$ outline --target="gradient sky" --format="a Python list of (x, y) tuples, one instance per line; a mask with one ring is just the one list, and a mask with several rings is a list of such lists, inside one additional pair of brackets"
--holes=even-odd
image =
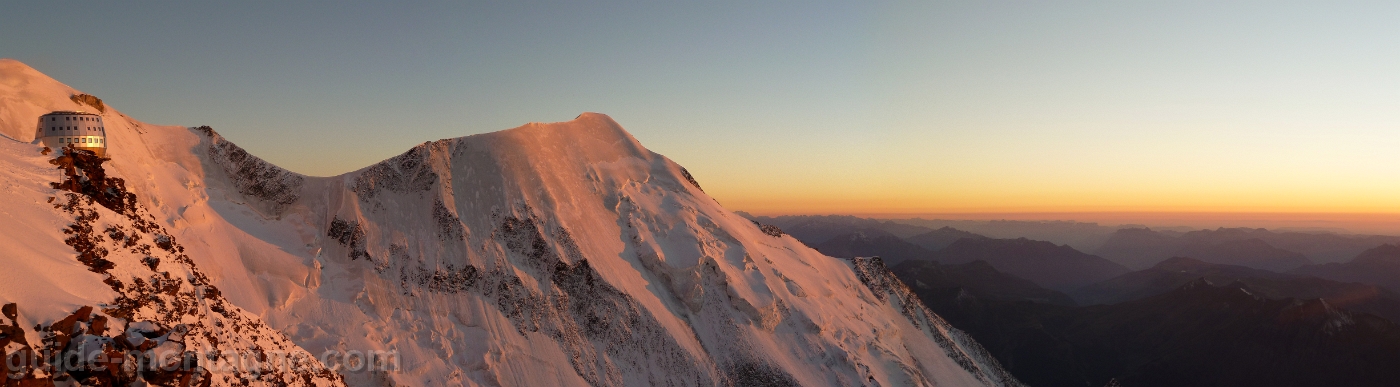
[(239, 2), (224, 4), (93, 2), (10, 2), (0, 8), (0, 57), (16, 58), (145, 122), (176, 125), (209, 125), (255, 154), (297, 172), (329, 176), (359, 169), (425, 141), (513, 128), (526, 122), (568, 121), (584, 110), (610, 114), (648, 147), (685, 165), (709, 192), (729, 208), (765, 214), (804, 213), (1092, 212), (1117, 211), (1400, 213), (1400, 2), (995, 2), (645, 2), (594, 4), (572, 1), (353, 5), (340, 2)]

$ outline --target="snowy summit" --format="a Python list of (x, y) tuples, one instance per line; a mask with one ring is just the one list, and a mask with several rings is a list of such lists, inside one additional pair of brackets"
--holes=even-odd
[[(136, 358), (217, 349), (236, 352), (281, 350), (311, 356), (291, 372), (263, 372), (205, 366), (187, 374), (135, 373), (121, 378), (167, 378), (170, 386), (196, 379), (216, 385), (489, 386), (857, 386), (1020, 386), (972, 339), (927, 310), (877, 259), (844, 260), (828, 257), (779, 232), (768, 231), (720, 206), (683, 167), (647, 149), (605, 114), (586, 113), (569, 122), (528, 125), (492, 133), (428, 142), (375, 165), (336, 177), (308, 177), (284, 170), (244, 151), (210, 128), (148, 125), (101, 104), (21, 63), (3, 59), (0, 64), (0, 181), (6, 199), (0, 207), (0, 259), (4, 266), (0, 304), (16, 304), (18, 312), (7, 322), (34, 351), (125, 351)], [(56, 111), (85, 111), (101, 118), (108, 162), (67, 158), (79, 175), (66, 175), (50, 162), (64, 152), (45, 154), (35, 126), (39, 116)], [(393, 353), (393, 368), (369, 370), (340, 354)], [(28, 378), (91, 377), (86, 371), (63, 374), (33, 369)], [(11, 336), (6, 354), (21, 351)]]

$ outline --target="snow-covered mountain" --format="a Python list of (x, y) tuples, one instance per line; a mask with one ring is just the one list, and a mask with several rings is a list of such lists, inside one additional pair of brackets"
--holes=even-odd
[[(169, 330), (212, 332), (215, 322), (239, 317), (256, 333), (220, 343), (235, 351), (282, 346), (301, 354), (396, 352), (393, 371), (358, 372), (354, 363), (325, 364), (340, 371), (338, 376), (319, 371), (320, 363), (303, 366), (301, 374), (209, 378), (213, 385), (502, 386), (781, 385), (982, 386), (1020, 385), (970, 338), (924, 308), (878, 259), (837, 260), (722, 208), (683, 167), (645, 148), (606, 115), (585, 113), (569, 123), (534, 124), (481, 135), (427, 142), (391, 159), (339, 177), (302, 177), (257, 158), (207, 128), (146, 125), (105, 106), (110, 160), (105, 163), (106, 176), (122, 179), (133, 196), (131, 217), (80, 199), (83, 196), (50, 187), (62, 178), (34, 139), (34, 118), (51, 110), (95, 110), (72, 96), (81, 93), (13, 60), (0, 60), (0, 304), (16, 303), (21, 311), (13, 326), (51, 326), (92, 305), (115, 337), (149, 319)], [(82, 222), (80, 211), (100, 212), (98, 231), (110, 225), (142, 230), (164, 263), (152, 268), (145, 255), (114, 245), (106, 258), (114, 268), (107, 275), (81, 259), (64, 230)], [(226, 299), (225, 313), (201, 309), (177, 320), (148, 305), (134, 314), (113, 314), (130, 287), (118, 289), (105, 282), (163, 275), (185, 278), (169, 302)], [(78, 195), (78, 211), (48, 201)], [(184, 339), (187, 349), (208, 347), (208, 341)], [(38, 331), (26, 333), (29, 344), (46, 340)], [(104, 238), (101, 244), (133, 239)]]

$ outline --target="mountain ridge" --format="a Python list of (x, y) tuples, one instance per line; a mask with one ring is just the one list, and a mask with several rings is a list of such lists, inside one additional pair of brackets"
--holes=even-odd
[(1300, 267), (1288, 272), (1293, 274), (1308, 275), (1339, 281), (1367, 283), (1387, 288), (1392, 291), (1400, 292), (1400, 244), (1385, 244), (1361, 253), (1348, 262), (1319, 264)]
[(1071, 295), (1085, 304), (1112, 304), (1145, 298), (1165, 293), (1190, 282), (1201, 280), (1207, 280), (1219, 283), (1237, 283), (1250, 288), (1258, 295), (1273, 299), (1295, 298), (1300, 299), (1326, 299), (1334, 306), (1357, 312), (1369, 313), (1395, 321), (1400, 319), (1400, 295), (1379, 286), (1352, 282), (1343, 282), (1301, 275), (1281, 273), (1235, 265), (1218, 264), (1185, 257), (1175, 257), (1162, 262), (1152, 268), (1129, 273), (1072, 291)]
[[(868, 286), (872, 278), (884, 278), (889, 269), (825, 257), (789, 237), (766, 233), (753, 223), (720, 207), (682, 166), (646, 149), (607, 115), (588, 113), (563, 123), (529, 124), (504, 131), (426, 142), (392, 158), (349, 173), (328, 177), (301, 176), (266, 162), (222, 138), (214, 129), (146, 125), (121, 115), (110, 96), (105, 103), (112, 176), (123, 176), (157, 223), (164, 224), (231, 303), (247, 310), (311, 353), (327, 350), (393, 351), (402, 358), (402, 368), (394, 374), (342, 374), (348, 385), (595, 385), (778, 385), (931, 384), (1020, 386), (974, 343), (953, 329), (928, 329), (936, 315), (910, 314), (907, 301), (874, 293), (892, 288)], [(4, 100), (0, 111), (40, 111), (70, 103), (75, 90), (44, 76), (5, 73), (6, 84), (23, 88), (25, 98)], [(29, 171), (41, 170), (37, 147), (17, 139), (0, 157)], [(73, 266), (71, 255), (22, 252), (16, 242), (4, 252), (49, 264)], [(55, 322), (74, 310), (60, 304), (52, 309), (24, 307), (26, 318)], [(0, 301), (35, 301), (35, 295), (0, 284)], [(6, 172), (0, 174), (11, 186), (28, 185), (43, 173)], [(101, 302), (111, 294), (87, 291), (72, 302)], [(37, 200), (10, 210), (46, 207)], [(30, 265), (26, 270), (41, 274), (45, 267)], [(6, 133), (21, 131), (7, 121)]]
[(1269, 299), (1258, 296), (1256, 290), (1238, 281), (1219, 286), (1199, 277), (1162, 294), (1117, 304), (1076, 307), (982, 298), (963, 292), (915, 288), (915, 292), (930, 308), (975, 337), (1019, 378), (1035, 385), (1060, 386), (1102, 385), (1114, 379), (1125, 385), (1160, 386), (1320, 386), (1329, 385), (1388, 386), (1399, 376), (1386, 359), (1396, 359), (1396, 349), (1400, 347), (1400, 325), (1374, 315), (1337, 309), (1324, 300)]
[(1067, 245), (1057, 245), (1050, 242), (1030, 240), (1025, 238), (1011, 239), (984, 239), (964, 238), (956, 241), (947, 247), (932, 254), (930, 258), (946, 264), (958, 264), (981, 260), (989, 263), (999, 271), (1032, 281), (1043, 287), (1063, 291), (1076, 288), (1128, 272), (1127, 268), (1101, 257), (1081, 252)]

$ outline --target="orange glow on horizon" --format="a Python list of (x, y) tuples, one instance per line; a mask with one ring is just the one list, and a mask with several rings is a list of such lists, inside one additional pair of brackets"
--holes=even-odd
[(1044, 195), (1037, 197), (1026, 195), (998, 195), (989, 192), (979, 198), (973, 195), (933, 198), (878, 196), (868, 198), (852, 195), (817, 196), (782, 195), (777, 197), (740, 196), (730, 200), (718, 195), (721, 203), (730, 209), (768, 216), (795, 215), (850, 215), (874, 218), (908, 218), (970, 220), (1080, 221), (1112, 225), (1130, 224), (1163, 227), (1185, 227), (1208, 228), (1227, 227), (1332, 229), (1354, 233), (1400, 235), (1400, 208), (1394, 200), (1382, 201), (1380, 197), (1336, 199), (1288, 197), (1277, 195), (1254, 201), (1245, 200), (1249, 195), (1222, 195), (1212, 198), (1199, 194), (1193, 200), (1167, 201), (1162, 197), (1129, 194), (1111, 195)]

